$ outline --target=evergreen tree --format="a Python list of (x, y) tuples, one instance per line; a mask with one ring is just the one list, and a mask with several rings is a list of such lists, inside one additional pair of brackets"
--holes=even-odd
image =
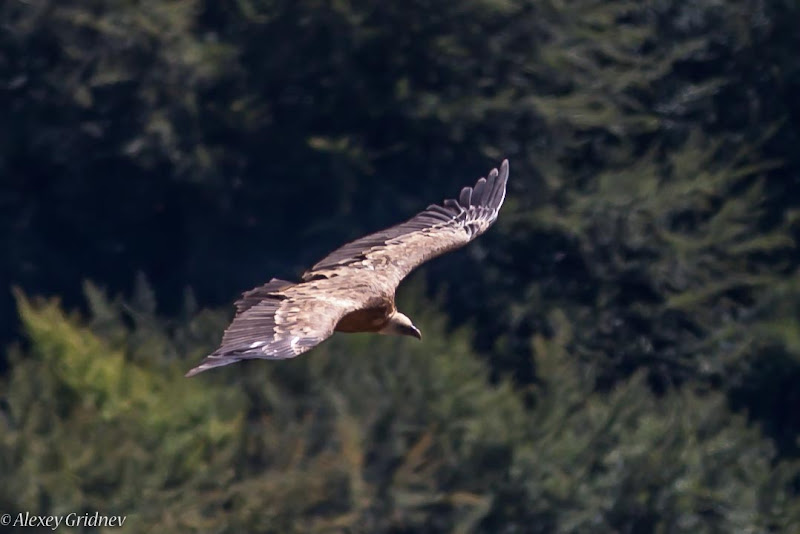
[[(487, 366), (471, 350), (467, 331), (445, 334), (445, 320), (417, 296), (403, 304), (426, 333), (425, 346), (400, 339), (360, 335), (335, 337), (304, 358), (282, 362), (247, 362), (189, 381), (180, 376), (190, 362), (168, 356), (198, 321), (217, 320), (206, 314), (194, 315), (168, 333), (153, 316), (126, 326), (118, 312), (148, 315), (137, 306), (109, 300), (89, 285), (95, 316), (89, 328), (78, 316), (65, 314), (55, 301), (33, 301), (17, 296), (30, 347), (15, 355), (11, 374), (1, 387), (4, 403), (0, 452), (4, 476), (2, 499), (4, 510), (49, 514), (99, 510), (128, 516), (126, 527), (135, 532), (159, 529), (205, 532), (321, 532), (344, 531), (397, 532), (540, 532), (659, 531), (670, 532), (787, 531), (800, 515), (791, 487), (798, 467), (775, 456), (774, 447), (740, 417), (732, 414), (719, 393), (672, 392), (660, 398), (649, 390), (640, 374), (606, 394), (594, 392), (595, 377), (570, 354), (574, 324), (561, 313), (550, 318), (557, 326), (554, 337), (533, 339), (541, 381), (527, 392), (489, 383)], [(142, 359), (135, 355), (144, 346), (163, 357)], [(126, 349), (113, 348), (123, 339)]]

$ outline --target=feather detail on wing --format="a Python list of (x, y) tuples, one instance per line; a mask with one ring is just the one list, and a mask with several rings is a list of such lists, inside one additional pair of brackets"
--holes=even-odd
[(508, 161), (504, 159), (499, 170), (493, 169), (486, 178), (482, 178), (472, 187), (463, 188), (458, 198), (445, 200), (442, 205), (432, 205), (406, 222), (358, 239), (336, 250), (321, 260), (302, 276), (304, 281), (353, 274), (350, 268), (365, 269), (375, 272), (375, 277), (391, 287), (391, 292), (407, 274), (425, 261), (466, 244), (485, 231), (494, 223), (505, 198), (509, 170)]
[(223, 336), (220, 347), (187, 373), (187, 377), (212, 368), (226, 365), (245, 359), (286, 359), (295, 357), (314, 347), (331, 335), (340, 318), (358, 306), (348, 299), (317, 298), (318, 289), (305, 285), (289, 286), (288, 290), (268, 289), (277, 287), (276, 282), (291, 284), (287, 282), (274, 280), (267, 284), (245, 293), (237, 303), (238, 312)]
[(273, 278), (268, 283), (250, 290), (243, 293), (241, 298), (235, 302), (237, 313), (241, 313), (268, 298), (276, 296), (277, 292), (285, 288), (296, 284), (291, 282), (275, 278)]

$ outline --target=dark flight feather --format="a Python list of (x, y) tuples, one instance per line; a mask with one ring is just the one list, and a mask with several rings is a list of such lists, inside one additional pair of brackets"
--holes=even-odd
[(295, 284), (292, 282), (273, 278), (268, 283), (250, 290), (243, 293), (241, 298), (235, 302), (237, 313), (241, 313), (252, 307), (267, 298), (274, 295), (282, 289)]

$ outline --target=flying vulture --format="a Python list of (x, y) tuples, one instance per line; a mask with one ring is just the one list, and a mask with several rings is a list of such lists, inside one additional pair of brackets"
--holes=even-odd
[(442, 205), (432, 205), (406, 222), (356, 240), (330, 253), (305, 273), (299, 283), (276, 279), (244, 293), (235, 303), (236, 315), (224, 334), (219, 348), (187, 373), (188, 377), (209, 369), (247, 359), (285, 359), (297, 356), (311, 349), (336, 332), (372, 332), (381, 334), (408, 335), (421, 339), (421, 334), (408, 317), (395, 308), (395, 291), (400, 282), (414, 269), (426, 261), (463, 246), (483, 233), (495, 222), (505, 197), (509, 166), (506, 160), (486, 178), (480, 178), (474, 187), (463, 187), (458, 198), (445, 200)]

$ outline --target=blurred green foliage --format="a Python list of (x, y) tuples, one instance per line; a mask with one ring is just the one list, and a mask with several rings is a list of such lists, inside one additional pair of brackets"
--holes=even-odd
[(126, 325), (124, 319), (142, 312), (134, 305), (109, 301), (94, 287), (86, 286), (96, 312), (90, 327), (81, 317), (65, 315), (57, 301), (30, 301), (18, 294), (20, 313), (30, 344), (23, 353), (16, 349), (12, 369), (1, 389), (5, 401), (0, 457), (5, 482), (0, 497), (4, 511), (28, 510), (38, 514), (101, 510), (129, 516), (127, 527), (138, 533), (156, 530), (211, 532), (472, 532), (520, 531), (533, 532), (662, 531), (666, 532), (785, 531), (800, 519), (791, 481), (799, 474), (796, 462), (779, 459), (773, 446), (741, 416), (733, 415), (721, 393), (684, 391), (654, 396), (640, 374), (608, 392), (596, 393), (591, 367), (581, 366), (568, 352), (574, 327), (563, 313), (554, 312), (555, 336), (534, 338), (540, 382), (523, 392), (507, 382), (491, 384), (485, 363), (471, 350), (468, 331), (447, 332), (444, 317), (425, 302), (418, 287), (404, 303), (427, 334), (425, 344), (368, 335), (338, 336), (318, 348), (313, 356), (273, 365), (253, 361), (201, 379), (183, 380), (186, 361), (141, 361), (135, 355), (158, 339), (167, 355), (186, 338), (181, 333), (222, 318), (201, 312), (170, 328), (156, 322)]
[[(800, 183), (800, 4), (793, 0), (674, 1), (508, 0), (381, 2), (250, 0), (222, 3), (205, 0), (13, 0), (0, 7), (0, 280), (18, 290), (0, 296), (0, 340), (13, 341), (0, 366), (0, 509), (49, 513), (80, 511), (127, 514), (132, 531), (263, 532), (791, 532), (799, 529), (800, 291), (797, 280)], [(401, 290), (402, 307), (424, 330), (424, 344), (373, 336), (337, 336), (298, 361), (241, 363), (188, 381), (181, 374), (216, 345), (235, 294), (274, 276), (289, 278), (340, 243), (403, 219), (478, 177), (505, 156), (511, 160), (510, 192), (498, 224), (472, 246), (433, 262)]]

